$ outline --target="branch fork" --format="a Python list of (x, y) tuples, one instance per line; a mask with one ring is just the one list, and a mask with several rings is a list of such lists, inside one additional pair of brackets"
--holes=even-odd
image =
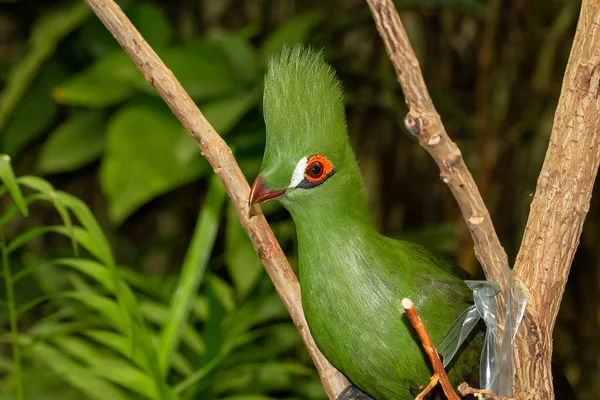
[[(532, 296), (517, 343), (517, 389), (525, 398), (551, 399), (553, 394), (550, 376), (551, 335), (570, 267), (590, 201), (591, 193), (600, 162), (600, 104), (599, 97), (600, 67), (600, 0), (583, 0), (580, 18), (555, 118), (550, 144), (537, 186), (523, 240), (514, 271), (516, 279), (522, 281)], [(223, 184), (241, 221), (311, 355), (330, 399), (335, 399), (349, 384), (346, 378), (333, 367), (320, 352), (310, 334), (301, 306), (299, 284), (261, 211), (251, 218), (246, 200), (250, 189), (229, 148), (209, 123), (177, 80), (127, 18), (114, 0), (85, 0), (139, 68), (147, 81), (151, 83), (191, 135)], [(448, 136), (429, 95), (418, 62), (392, 0), (366, 0), (370, 8), (402, 87), (410, 111), (405, 120), (406, 126), (439, 165), (441, 178), (454, 195), (473, 238), (476, 257), (480, 262), (488, 280), (498, 282), (503, 294), (508, 288), (508, 260), (495, 231), (490, 215), (457, 146)], [(497, 310), (505, 309), (501, 299)], [(444, 385), (443, 375), (436, 378)]]

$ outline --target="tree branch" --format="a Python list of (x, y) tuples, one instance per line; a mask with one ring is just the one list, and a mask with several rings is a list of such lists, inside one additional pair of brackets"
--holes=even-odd
[(537, 185), (520, 250), (517, 257), (514, 272), (515, 276), (523, 282), (529, 291), (528, 305), (515, 348), (516, 381), (515, 386), (517, 397), (531, 399), (553, 399), (551, 372), (552, 333), (573, 258), (590, 204), (590, 199), (600, 160), (600, 0), (584, 0), (556, 111), (549, 145)]
[(472, 176), (466, 166), (458, 147), (449, 137), (433, 104), (428, 92), (416, 57), (392, 0), (367, 0), (379, 32), (383, 40), (402, 87), (409, 110), (405, 123), (408, 130), (432, 156), (440, 169), (442, 181), (448, 185), (458, 204), (473, 238), (475, 253), (485, 273), (488, 280), (498, 282), (502, 292), (507, 288), (507, 272), (509, 268), (506, 254), (498, 239), (488, 211)]
[(299, 283), (278, 243), (260, 210), (255, 210), (251, 219), (247, 201), (250, 189), (228, 146), (212, 127), (175, 77), (131, 23), (123, 12), (113, 0), (85, 0), (88, 4), (133, 60), (148, 82), (152, 84), (179, 120), (197, 142), (202, 153), (209, 162), (225, 188), (237, 212), (241, 222), (284, 304), (289, 312), (315, 364), (326, 392), (330, 399), (335, 399), (349, 383), (346, 378), (333, 367), (319, 351), (310, 333), (302, 309)]
[(414, 307), (413, 303), (409, 298), (404, 298), (401, 303), (404, 310), (411, 324), (416, 331), (421, 341), (423, 347), (430, 360), (434, 373), (431, 378), (429, 383), (426, 387), (414, 400), (421, 400), (439, 383), (442, 387), (444, 393), (448, 400), (460, 400), (453, 388), (446, 373), (443, 365), (432, 341), (426, 329)]
[[(538, 182), (523, 240), (513, 274), (529, 291), (528, 304), (520, 333), (517, 337), (515, 356), (517, 397), (531, 399), (552, 399), (553, 395), (550, 363), (552, 352), (552, 333), (573, 257), (587, 212), (600, 159), (600, 0), (584, 0), (576, 35), (564, 79), (549, 146)], [(475, 243), (475, 252), (489, 280), (497, 281), (504, 290), (507, 284), (505, 272), (508, 267), (506, 256), (497, 238), (487, 210), (455, 144), (450, 140), (430, 99), (416, 58), (391, 0), (367, 0), (402, 86), (410, 110), (405, 121), (409, 131), (418, 138), (421, 144), (432, 156), (440, 168), (442, 180), (448, 184), (462, 211)]]

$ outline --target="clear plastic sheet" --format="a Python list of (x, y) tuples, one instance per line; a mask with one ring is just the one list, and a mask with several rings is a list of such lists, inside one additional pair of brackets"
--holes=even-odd
[(474, 304), (466, 309), (456, 320), (441, 340), (436, 347), (443, 360), (444, 366), (448, 365), (466, 339), (481, 319), (485, 322), (486, 330), (480, 365), (480, 388), (490, 390), (500, 397), (512, 397), (513, 357), (513, 345), (515, 336), (523, 316), (527, 300), (526, 290), (523, 286), (512, 281), (511, 271), (508, 270), (511, 294), (506, 296), (507, 310), (505, 318), (505, 327), (500, 341), (498, 325), (498, 317), (494, 298), (499, 292), (498, 283), (486, 281), (464, 281), (473, 292)]

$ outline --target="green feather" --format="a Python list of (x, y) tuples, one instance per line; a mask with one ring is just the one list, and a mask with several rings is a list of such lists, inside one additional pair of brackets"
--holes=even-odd
[[(274, 190), (287, 189), (278, 199), (290, 212), (297, 226), (300, 276), (303, 306), (311, 332), (324, 355), (357, 386), (375, 399), (410, 399), (421, 385), (427, 384), (432, 373), (420, 344), (406, 318), (400, 304), (402, 298), (408, 297), (412, 299), (434, 342), (439, 340), (461, 312), (469, 305), (472, 296), (465, 284), (451, 272), (454, 266), (420, 246), (382, 236), (375, 230), (369, 214), (363, 181), (347, 136), (341, 86), (332, 69), (325, 62), (321, 53), (298, 46), (284, 49), (282, 53), (271, 58), (265, 80), (264, 111), (267, 130), (267, 140), (261, 173), (266, 187)], [(309, 189), (288, 187), (299, 160), (316, 154), (323, 155), (333, 164), (336, 173), (320, 185)], [(479, 340), (474, 340), (451, 365), (450, 375), (456, 384), (477, 369)]]

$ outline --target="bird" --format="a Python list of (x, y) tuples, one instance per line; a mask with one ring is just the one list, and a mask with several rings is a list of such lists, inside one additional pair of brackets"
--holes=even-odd
[[(291, 214), (297, 230), (299, 275), (302, 303), (309, 329), (319, 349), (332, 364), (348, 378), (362, 396), (379, 400), (412, 398), (429, 382), (432, 372), (423, 349), (400, 304), (402, 298), (408, 297), (412, 300), (434, 343), (440, 340), (456, 319), (472, 302), (472, 294), (460, 276), (460, 267), (419, 245), (386, 237), (378, 232), (370, 216), (364, 182), (347, 133), (342, 86), (334, 71), (324, 60), (323, 52), (300, 45), (287, 47), (269, 59), (264, 82), (263, 111), (266, 128), (266, 143), (261, 169), (252, 186), (248, 202), (252, 205), (271, 200), (279, 201)], [(471, 335), (476, 337), (466, 344), (450, 364), (449, 377), (455, 385), (478, 371), (478, 361), (481, 348), (481, 335)]]

